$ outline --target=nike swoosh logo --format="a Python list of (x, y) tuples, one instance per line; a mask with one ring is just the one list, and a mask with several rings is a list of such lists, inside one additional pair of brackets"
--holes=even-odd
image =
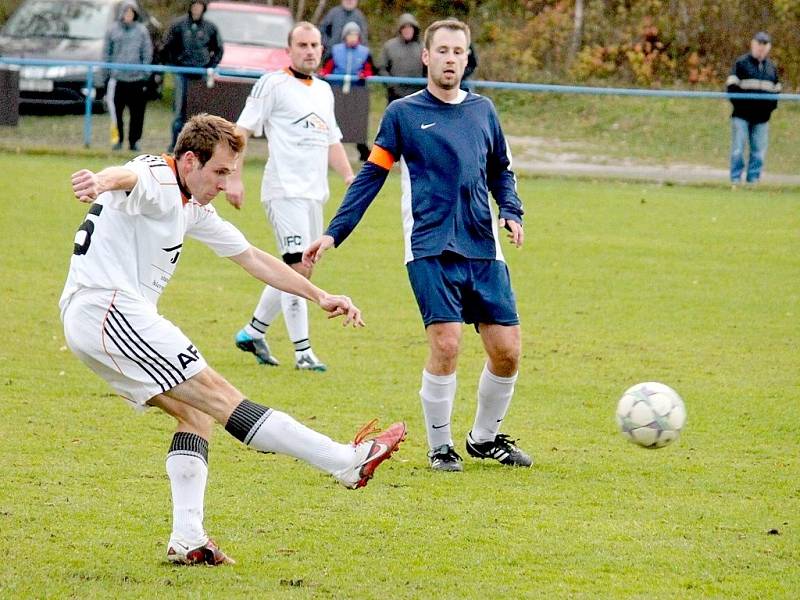
[(451, 424), (449, 423), (445, 423), (447, 424), (439, 425), (441, 426), (431, 425), (432, 429), (436, 430), (441, 429)]
[(420, 128), (424, 130), (434, 126), (436, 123), (437, 122), (432, 122), (434, 123), (421, 124)]
[[(368, 455), (356, 468), (360, 467), (368, 463), (377, 457), (381, 456), (390, 450), (388, 445), (382, 442), (375, 441), (372, 446)], [(379, 452), (373, 452), (377, 446)]]
[(170, 544), (169, 552), (171, 550), (174, 554), (174, 550), (173, 546), (175, 546), (181, 548), (184, 552), (188, 552), (190, 550), (189, 546), (186, 545), (180, 542), (173, 540)]

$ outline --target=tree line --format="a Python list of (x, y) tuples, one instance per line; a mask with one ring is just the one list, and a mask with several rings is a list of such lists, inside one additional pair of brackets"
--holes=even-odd
[[(367, 16), (370, 26), (369, 44), (377, 57), (383, 41), (394, 35), (394, 20), (403, 12), (412, 12), (423, 26), (438, 18), (454, 16), (470, 23), (480, 63), (476, 75), (478, 79), (534, 82), (632, 85), (652, 87), (690, 87), (717, 88), (722, 85), (735, 58), (748, 50), (752, 34), (763, 29), (773, 36), (772, 58), (778, 63), (785, 90), (797, 89), (800, 78), (800, 3), (796, 0), (360, 0), (359, 7)], [(316, 22), (339, 0), (262, 0), (262, 3), (289, 6), (296, 18)], [(166, 27), (172, 19), (186, 12), (187, 0), (142, 0), (145, 6)], [(0, 22), (4, 21), (23, 0), (7, 0), (0, 5)]]

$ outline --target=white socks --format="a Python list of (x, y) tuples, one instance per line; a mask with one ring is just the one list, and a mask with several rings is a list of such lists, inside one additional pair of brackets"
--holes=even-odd
[(266, 329), (278, 315), (281, 310), (281, 299), (283, 292), (271, 286), (266, 286), (263, 290), (257, 306), (254, 312), (253, 319), (249, 324), (244, 327), (245, 332), (251, 337), (257, 339), (263, 338)]
[(449, 375), (433, 375), (424, 369), (422, 375), (422, 385), (419, 392), (425, 417), (427, 438), (430, 450), (445, 444), (453, 446), (450, 422), (453, 403), (456, 391), (456, 372)]
[[(457, 383), (456, 374), (436, 376), (423, 369), (422, 378), (422, 386), (419, 392), (423, 407), (429, 448), (434, 449), (445, 444), (453, 446), (450, 422)], [(517, 374), (510, 377), (503, 377), (492, 374), (485, 364), (479, 381), (477, 409), (471, 434), (474, 441), (480, 443), (494, 440), (500, 429), (501, 424), (508, 410), (514, 391)]]
[(265, 286), (251, 321), (244, 327), (244, 331), (252, 338), (260, 340), (264, 337), (266, 330), (282, 310), (289, 339), (294, 343), (302, 342), (308, 348), (309, 326), (307, 302), (305, 298), (283, 292), (271, 286)]
[(500, 428), (501, 423), (505, 417), (513, 395), (518, 373), (510, 377), (503, 377), (492, 374), (489, 370), (487, 365), (485, 365), (479, 381), (478, 392), (478, 403), (475, 420), (472, 429), (471, 434), (474, 441), (480, 443), (494, 440)]
[(351, 445), (338, 443), (328, 437), (301, 424), (287, 414), (276, 410), (270, 410), (265, 419), (250, 432), (250, 439), (245, 442), (254, 449), (264, 452), (273, 452), (288, 455), (302, 460), (321, 470), (331, 474), (341, 471), (354, 463), (355, 448)]
[(171, 537), (177, 539), (192, 548), (204, 545), (208, 540), (203, 526), (204, 508), (204, 495), (208, 474), (208, 468), (206, 462), (196, 455), (186, 454), (177, 451), (168, 453), (166, 461), (166, 470), (170, 480), (173, 505), (173, 528)]
[(283, 314), (289, 340), (296, 344), (304, 340), (308, 343), (309, 335), (308, 312), (306, 299), (286, 293), (282, 293), (281, 302)]

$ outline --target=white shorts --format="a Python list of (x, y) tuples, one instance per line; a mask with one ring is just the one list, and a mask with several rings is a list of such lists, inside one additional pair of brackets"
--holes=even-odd
[(83, 290), (72, 297), (63, 313), (64, 328), (67, 345), (77, 357), (93, 371), (108, 382), (115, 391), (129, 401), (138, 409), (144, 409), (148, 400), (173, 388), (208, 367), (205, 359), (179, 328), (158, 314), (155, 306), (144, 300), (114, 290)]
[(264, 199), (262, 202), (276, 237), (280, 255), (302, 253), (310, 244), (321, 236), (323, 231), (323, 205), (319, 202), (313, 200), (298, 198), (278, 198), (276, 199)]

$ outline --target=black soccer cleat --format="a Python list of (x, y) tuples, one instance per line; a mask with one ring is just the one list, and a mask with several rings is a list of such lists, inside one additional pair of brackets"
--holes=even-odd
[(533, 461), (529, 455), (515, 445), (516, 440), (512, 440), (507, 434), (498, 434), (493, 441), (478, 443), (473, 440), (470, 432), (467, 437), (466, 442), (466, 449), (468, 454), (472, 457), (482, 459), (494, 459), (504, 465), (519, 467), (532, 467)]
[(453, 446), (445, 444), (433, 449), (428, 454), (431, 469), (438, 471), (449, 472), (460, 472), (464, 469), (461, 464), (462, 458), (455, 451)]

